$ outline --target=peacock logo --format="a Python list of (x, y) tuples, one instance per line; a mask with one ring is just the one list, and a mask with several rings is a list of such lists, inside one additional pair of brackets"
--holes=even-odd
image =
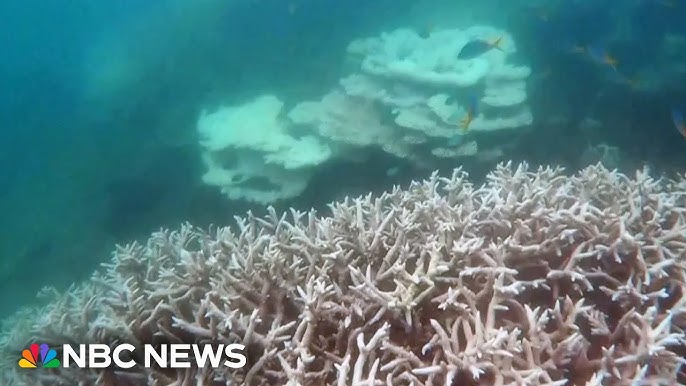
[[(48, 368), (58, 368), (61, 364), (59, 359), (57, 359), (57, 352), (44, 343), (39, 345), (35, 343), (30, 345), (29, 349), (23, 350), (22, 357), (18, 362), (19, 367), (24, 368), (39, 368), (37, 367)], [(40, 366), (39, 365), (39, 358), (40, 360)]]

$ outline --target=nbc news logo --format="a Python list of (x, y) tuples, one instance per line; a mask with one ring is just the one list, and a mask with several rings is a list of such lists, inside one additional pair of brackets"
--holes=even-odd
[(23, 350), (21, 359), (19, 360), (18, 365), (22, 368), (38, 368), (39, 366), (45, 368), (55, 368), (60, 367), (61, 364), (59, 359), (57, 359), (57, 354), (54, 349), (50, 349), (47, 344), (34, 344), (36, 343), (30, 345), (29, 349)]
[[(75, 367), (80, 368), (106, 368), (112, 366), (125, 369), (131, 368), (139, 364), (131, 358), (136, 347), (130, 344), (121, 344), (112, 348), (105, 344), (79, 344), (77, 349), (67, 344), (62, 345), (62, 360), (57, 358), (57, 351), (50, 348), (48, 344), (41, 344), (33, 343), (29, 348), (22, 351), (22, 356), (18, 363), (19, 367), (28, 369), (43, 368)], [(188, 368), (192, 366), (217, 368), (224, 367), (235, 369), (244, 367), (248, 360), (243, 353), (245, 346), (241, 344), (162, 344), (158, 347), (144, 344), (142, 367), (149, 368), (154, 365), (164, 368)]]

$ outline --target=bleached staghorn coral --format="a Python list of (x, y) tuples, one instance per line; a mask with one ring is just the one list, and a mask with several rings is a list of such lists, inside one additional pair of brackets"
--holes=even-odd
[[(202, 232), (187, 225), (176, 232), (157, 232), (146, 244), (120, 248), (106, 270), (86, 285), (74, 288), (38, 314), (42, 316), (24, 331), (16, 327), (5, 331), (0, 351), (4, 357), (0, 378), (8, 385), (176, 385), (180, 386), (255, 385), (670, 385), (686, 383), (682, 367), (686, 343), (683, 330), (686, 325), (686, 180), (658, 181), (639, 171), (634, 179), (595, 165), (569, 177), (559, 169), (504, 165), (492, 172), (482, 187), (473, 186), (459, 169), (448, 179), (437, 176), (376, 198), (367, 196), (332, 204), (330, 218), (295, 211), (279, 216), (272, 209), (265, 218), (237, 218), (238, 226)], [(103, 372), (61, 369), (56, 372), (19, 372), (15, 366), (20, 350), (30, 338), (53, 343), (92, 341), (118, 342), (200, 341), (242, 342), (248, 346), (249, 365), (241, 370), (110, 370)]]

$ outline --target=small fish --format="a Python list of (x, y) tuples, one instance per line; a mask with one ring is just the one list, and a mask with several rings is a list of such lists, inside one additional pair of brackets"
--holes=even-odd
[(604, 49), (600, 47), (592, 46), (594, 47), (588, 47), (587, 51), (590, 57), (595, 61), (602, 64), (610, 66), (614, 71), (617, 71), (618, 60)]
[(672, 109), (671, 113), (672, 119), (673, 122), (676, 128), (683, 137), (686, 138), (686, 122), (682, 111), (677, 109)]
[(471, 96), (470, 101), (469, 106), (468, 106), (466, 115), (464, 116), (460, 122), (460, 127), (463, 133), (467, 132), (471, 123), (478, 114), (478, 98), (475, 96)]
[(464, 45), (458, 54), (456, 58), (465, 60), (469, 59), (473, 59), (493, 49), (497, 49), (502, 50), (501, 46), (502, 42), (502, 37), (499, 37), (492, 41), (480, 39), (473, 40)]

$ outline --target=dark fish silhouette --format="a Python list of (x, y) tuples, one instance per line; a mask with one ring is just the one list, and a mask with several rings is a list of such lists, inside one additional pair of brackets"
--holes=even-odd
[(467, 132), (471, 123), (478, 114), (478, 98), (473, 95), (470, 97), (470, 101), (467, 110), (466, 115), (460, 122), (460, 127), (463, 133)]
[(502, 41), (502, 37), (499, 37), (493, 41), (488, 41), (481, 39), (473, 40), (464, 45), (458, 54), (456, 58), (466, 60), (475, 58), (493, 49), (502, 49), (500, 45)]

